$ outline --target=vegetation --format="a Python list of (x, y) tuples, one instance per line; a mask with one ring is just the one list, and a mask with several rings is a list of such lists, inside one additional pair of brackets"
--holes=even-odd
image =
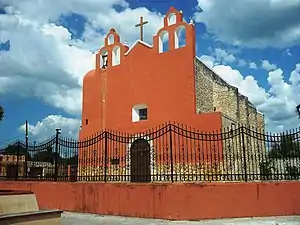
[(28, 161), (29, 160), (31, 159), (31, 157), (28, 151), (24, 147), (15, 145), (8, 145), (4, 150), (3, 154), (8, 155), (25, 155)]
[(25, 155), (28, 161), (30, 160), (38, 162), (45, 162), (54, 163), (57, 156), (57, 158), (59, 163), (65, 164), (68, 165), (76, 165), (78, 161), (78, 157), (77, 155), (67, 158), (63, 158), (53, 151), (53, 148), (50, 146), (43, 150), (35, 152), (31, 155), (26, 149), (25, 147), (16, 145), (10, 145), (4, 149), (4, 154), (9, 155)]
[[(293, 134), (284, 134), (280, 136), (280, 141), (274, 143), (271, 150), (269, 151), (268, 156), (266, 161), (260, 164), (260, 169), (263, 180), (267, 180), (272, 179), (272, 174), (277, 172), (280, 174), (284, 174), (287, 179), (298, 179), (300, 174), (300, 168), (295, 165), (290, 165), (296, 163), (292, 159), (300, 158), (300, 142), (297, 138), (297, 136)], [(283, 160), (285, 171), (277, 171), (278, 164), (282, 164), (277, 160)]]
[(269, 153), (269, 158), (273, 158), (271, 159), (278, 158), (291, 158), (300, 157), (300, 143), (297, 139), (296, 135), (292, 134), (284, 134), (280, 136), (280, 141), (275, 143), (272, 147), (271, 151)]

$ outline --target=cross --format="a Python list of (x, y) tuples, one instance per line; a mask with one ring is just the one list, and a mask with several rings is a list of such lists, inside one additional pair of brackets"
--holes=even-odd
[(140, 27), (140, 40), (143, 41), (143, 26), (149, 22), (147, 21), (143, 21), (143, 17), (140, 17), (140, 23), (135, 25), (135, 27)]

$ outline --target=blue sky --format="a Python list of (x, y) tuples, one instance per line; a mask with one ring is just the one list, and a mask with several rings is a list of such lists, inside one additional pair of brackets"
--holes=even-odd
[(265, 115), (269, 131), (279, 132), (300, 126), (294, 110), (295, 105), (300, 103), (300, 21), (297, 13), (300, 9), (300, 2), (296, 0), (287, 1), (277, 0), (232, 0), (230, 5), (223, 0), (191, 0), (187, 1), (177, 0), (101, 0), (37, 1), (1, 0), (0, 5), (0, 103), (5, 109), (5, 118), (0, 124), (0, 145), (8, 143), (17, 138), (24, 138), (24, 124), (27, 119), (30, 124), (30, 140), (39, 140), (53, 135), (57, 127), (62, 128), (62, 133), (67, 136), (76, 136), (80, 125), (82, 79), (85, 73), (94, 67), (94, 57), (93, 52), (100, 48), (103, 43), (103, 38), (110, 28), (115, 28), (120, 34), (122, 40), (132, 44), (139, 36), (139, 30), (133, 26), (139, 22), (140, 15), (150, 22), (145, 26), (145, 41), (152, 44), (152, 37), (162, 25), (162, 18), (171, 5), (183, 12), (186, 21), (193, 19), (196, 28), (197, 56), (229, 83), (238, 87), (241, 93), (247, 95), (252, 103)]

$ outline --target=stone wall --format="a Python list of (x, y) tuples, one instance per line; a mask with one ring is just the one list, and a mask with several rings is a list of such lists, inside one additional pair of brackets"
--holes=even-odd
[[(264, 132), (264, 119), (263, 114), (259, 113), (247, 97), (239, 93), (238, 88), (230, 85), (205, 65), (200, 60), (196, 58), (195, 63), (196, 94), (197, 110), (198, 113), (206, 113), (214, 111), (218, 111), (222, 112), (222, 124), (225, 131), (233, 130), (242, 125), (244, 126), (243, 133), (246, 135), (230, 136), (225, 137), (223, 143), (225, 156), (231, 162), (223, 167), (230, 173), (242, 173), (255, 174), (259, 173), (258, 164), (266, 150), (264, 141), (257, 135)], [(234, 148), (237, 152), (233, 152)], [(241, 132), (237, 130), (236, 132)]]
[(211, 77), (213, 72), (209, 70), (205, 69), (205, 65), (197, 62), (196, 58), (195, 60), (195, 71), (199, 71), (195, 73), (196, 93), (196, 108), (198, 113), (202, 113), (211, 112), (214, 110), (213, 107), (213, 83), (211, 79), (209, 78)]
[(230, 85), (209, 68), (197, 58), (195, 58), (195, 70), (196, 92), (196, 105), (198, 113), (205, 113), (215, 111), (220, 111), (224, 116), (224, 125), (229, 125), (229, 120), (231, 125), (234, 120), (236, 123), (236, 125), (242, 125), (246, 127), (264, 129), (263, 115), (257, 111), (255, 107), (250, 102), (247, 97), (239, 93), (238, 88)]

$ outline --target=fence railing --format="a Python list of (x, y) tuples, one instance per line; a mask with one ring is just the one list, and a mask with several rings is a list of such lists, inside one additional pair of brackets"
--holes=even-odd
[(209, 181), (250, 181), (273, 180), (298, 180), (300, 175), (300, 133), (299, 129), (279, 134), (266, 133), (244, 127), (225, 129), (220, 132), (205, 133), (186, 126), (170, 123), (158, 127), (149, 131), (136, 134), (130, 134), (107, 130), (99, 133), (87, 139), (80, 141), (62, 137), (59, 133), (55, 136), (39, 144), (35, 144), (18, 141), (4, 148), (0, 157), (0, 179), (27, 180), (76, 181), (121, 182), (186, 182)]

